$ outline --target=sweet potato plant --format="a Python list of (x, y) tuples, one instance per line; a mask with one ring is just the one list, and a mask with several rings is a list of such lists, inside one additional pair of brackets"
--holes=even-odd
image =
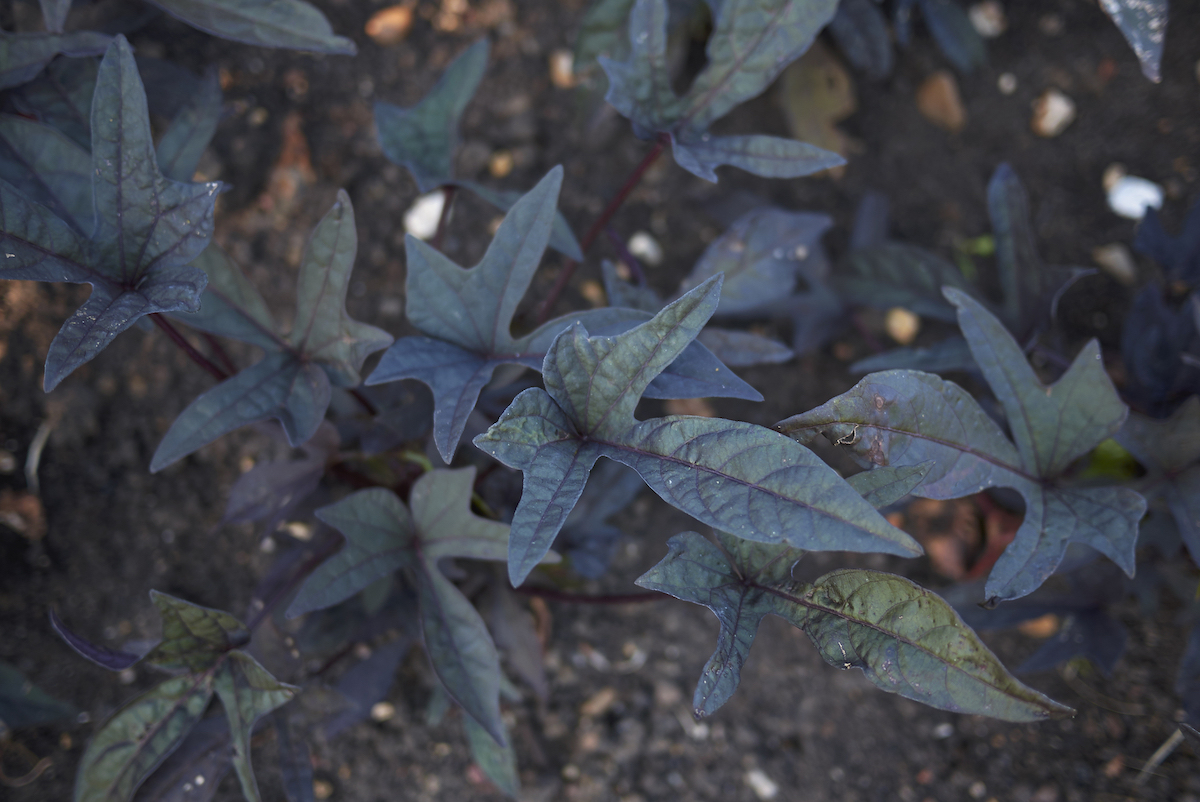
[[(621, 265), (603, 264), (609, 306), (551, 316), (562, 291), (644, 169), (669, 148), (677, 165), (708, 182), (725, 166), (776, 179), (804, 176), (841, 164), (840, 156), (804, 142), (772, 136), (714, 134), (712, 124), (765, 89), (828, 25), (855, 64), (885, 73), (892, 56), (880, 7), (856, 0), (599, 0), (588, 14), (579, 53), (600, 65), (590, 82), (649, 145), (645, 160), (580, 241), (556, 207), (565, 172), (557, 166), (527, 191), (498, 192), (453, 176), (459, 121), (489, 63), (486, 39), (462, 51), (427, 97), (410, 109), (378, 102), (374, 117), (383, 153), (409, 170), (422, 192), (443, 195), (443, 218), (430, 242), (406, 237), (405, 317), (416, 334), (400, 337), (349, 316), (344, 305), (356, 254), (355, 211), (345, 191), (312, 232), (297, 279), (295, 316), (282, 326), (235, 262), (212, 242), (218, 183), (191, 180), (223, 105), (216, 79), (200, 81), (155, 143), (138, 63), (124, 35), (64, 29), (70, 0), (43, 0), (46, 33), (0, 34), (0, 250), (0, 279), (91, 284), (90, 297), (62, 326), (46, 357), (45, 390), (50, 392), (132, 325), (154, 324), (215, 380), (171, 424), (147, 468), (162, 471), (235, 429), (267, 422), (300, 452), (293, 460), (254, 467), (232, 489), (226, 521), (263, 521), (281, 556), (258, 588), (250, 620), (155, 593), (163, 639), (146, 652), (103, 648), (52, 614), (50, 623), (81, 656), (117, 672), (141, 661), (167, 676), (99, 726), (77, 770), (76, 800), (172, 799), (199, 774), (215, 782), (233, 767), (247, 800), (259, 799), (249, 741), (259, 727), (276, 730), (287, 799), (313, 799), (308, 739), (319, 729), (329, 736), (365, 717), (410, 649), (422, 649), (440, 685), (435, 707), (458, 706), (476, 762), (505, 794), (518, 793), (518, 761), (501, 714), (501, 697), (512, 690), (481, 607), (530, 653), (508, 662), (535, 692), (545, 692), (536, 640), (510, 634), (528, 625), (512, 589), (603, 573), (620, 533), (604, 522), (644, 488), (697, 521), (636, 584), (711, 609), (720, 623), (715, 652), (701, 671), (693, 702), (695, 717), (714, 715), (733, 693), (762, 617), (775, 614), (807, 634), (830, 666), (861, 669), (878, 688), (946, 710), (1027, 723), (1072, 712), (1012, 677), (972, 630), (1065, 611), (1071, 633), (1036, 659), (1046, 666), (1082, 654), (1111, 667), (1123, 640), (1105, 609), (1130, 585), (1152, 519), (1158, 559), (1200, 558), (1200, 403), (1196, 402), (1197, 212), (1177, 239), (1149, 218), (1136, 245), (1162, 262), (1170, 284), (1144, 288), (1133, 313), (1164, 324), (1127, 328), (1128, 356), (1152, 350), (1121, 398), (1093, 341), (1071, 356), (1047, 343), (1056, 303), (1078, 273), (1041, 264), (1020, 179), (1001, 164), (989, 188), (998, 282), (977, 282), (921, 247), (864, 235), (832, 275), (812, 258), (829, 218), (762, 205), (748, 209), (707, 251), (671, 299), (657, 296), (617, 236)], [(712, 416), (637, 417), (641, 399), (762, 398), (729, 367), (782, 362), (825, 341), (858, 307), (900, 307), (956, 324), (962, 334), (929, 348), (876, 355), (855, 387), (772, 428)], [(872, 552), (914, 558), (922, 547), (880, 513), (913, 498), (983, 497), (1024, 508), (1021, 525), (982, 585), (956, 589), (951, 602), (899, 575), (849, 567), (804, 583), (792, 571), (808, 551)], [(301, 0), (155, 0), (154, 5), (203, 30), (250, 44), (352, 55), (353, 45)], [(480, 263), (463, 267), (439, 250), (453, 199), (462, 190), (506, 211)], [(955, 4), (894, 2), (898, 26), (918, 5), (947, 54), (967, 67), (981, 56)], [(698, 18), (707, 32), (706, 63), (680, 92), (670, 52), (673, 30)], [(1103, 3), (1156, 71), (1162, 28), (1136, 16), (1154, 3)], [(376, 650), (331, 688), (308, 661), (275, 659), (295, 644), (327, 668), (361, 638), (376, 638)], [(1200, 635), (1193, 632), (1178, 686), (1192, 725), (1200, 715)], [(28, 692), (1, 708), (10, 727), (55, 718), (54, 701)], [(322, 482), (342, 499), (317, 509), (310, 541), (284, 526)], [(736, 325), (781, 313), (795, 321), (794, 349)], [(820, 437), (851, 454), (864, 469), (844, 478), (807, 447)], [(223, 339), (255, 345), (263, 357), (244, 366), (229, 357)], [(559, 270), (549, 297), (526, 297), (537, 269)], [(432, 408), (402, 392), (405, 379), (429, 386)], [(538, 321), (513, 328), (518, 308), (536, 301)], [(979, 396), (937, 373), (966, 374)], [(1086, 590), (1093, 574), (1106, 576), (1107, 594)], [(1032, 351), (1055, 356), (1034, 369)], [(216, 695), (223, 715), (205, 716)]]

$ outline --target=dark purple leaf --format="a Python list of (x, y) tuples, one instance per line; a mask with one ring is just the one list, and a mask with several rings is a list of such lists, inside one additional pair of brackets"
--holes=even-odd
[(51, 626), (60, 637), (77, 653), (95, 664), (112, 671), (121, 671), (133, 665), (140, 660), (142, 655), (112, 649), (94, 644), (71, 631), (52, 609), (50, 615)]
[[(193, 728), (175, 752), (171, 754), (137, 791), (134, 802), (207, 802), (215, 796), (222, 780), (232, 766), (231, 736), (227, 720), (220, 717), (212, 717), (202, 721)], [(198, 777), (203, 781), (196, 783)]]
[(284, 795), (288, 802), (315, 802), (311, 756), (311, 751), (305, 735), (293, 726), (288, 716), (278, 710), (272, 717), (278, 741), (279, 761)]
[(99, 62), (94, 58), (60, 58), (51, 62), (49, 66), (31, 82), (11, 91), (9, 96), (20, 113), (59, 130), (85, 150), (91, 150), (91, 108)]
[(1183, 356), (1195, 338), (1196, 333), (1193, 311), (1186, 304), (1176, 310), (1163, 300), (1163, 290), (1154, 284), (1148, 284), (1138, 293), (1123, 326), (1121, 344), (1122, 357), (1137, 396), (1154, 411), (1161, 412), (1186, 376), (1195, 373), (1195, 369), (1184, 363)]
[(0, 177), (31, 200), (48, 208), (56, 216), (70, 224), (75, 231), (86, 236), (94, 229), (92, 190), (92, 159), (88, 151), (54, 128), (14, 115), (0, 115)]
[(831, 281), (832, 286), (848, 303), (882, 309), (903, 307), (920, 316), (949, 321), (955, 320), (955, 308), (946, 301), (941, 291), (943, 286), (951, 286), (969, 293), (974, 291), (957, 268), (935, 254), (924, 249), (899, 243), (883, 243), (876, 246), (852, 251)]
[(243, 523), (266, 519), (265, 532), (274, 532), (280, 522), (318, 487), (328, 461), (337, 450), (340, 444), (336, 429), (331, 424), (323, 421), (314, 437), (302, 446), (307, 454), (306, 459), (260, 464), (241, 475), (230, 490), (222, 523)]
[(1179, 234), (1173, 237), (1165, 233), (1157, 209), (1149, 208), (1138, 228), (1133, 248), (1154, 259), (1163, 269), (1169, 282), (1183, 282), (1193, 289), (1200, 288), (1200, 197), (1189, 209)]
[(1125, 649), (1128, 634), (1124, 626), (1100, 610), (1089, 610), (1071, 614), (1057, 633), (1049, 639), (1017, 669), (1017, 673), (1029, 673), (1048, 670), (1075, 657), (1085, 657), (1105, 675), (1110, 675)]
[(72, 4), (72, 0), (39, 0), (46, 30), (52, 33), (62, 33), (64, 28), (65, 20)]
[(85, 56), (102, 54), (109, 46), (112, 37), (93, 31), (81, 31), (64, 34), (58, 33), (10, 33), (0, 30), (0, 90), (21, 85), (33, 79), (56, 55)]
[(303, 0), (274, 0), (251, 2), (243, 0), (151, 0), (154, 4), (193, 27), (222, 38), (253, 45), (291, 49), (329, 54), (353, 55), (357, 52), (354, 42), (344, 37), (335, 35), (326, 17), (314, 6)]
[(184, 104), (162, 136), (157, 147), (157, 159), (161, 172), (170, 179), (187, 183), (191, 182), (202, 155), (213, 136), (220, 118), (223, 98), (216, 71), (211, 68), (198, 87), (198, 91), (188, 96)]
[(77, 712), (73, 706), (49, 695), (36, 686), (17, 669), (5, 661), (0, 661), (0, 721), (7, 735), (9, 731), (59, 721), (74, 716)]
[(590, 579), (598, 578), (607, 571), (623, 534), (620, 529), (605, 522), (608, 518), (625, 508), (646, 486), (637, 473), (616, 462), (605, 460), (591, 474), (583, 492), (556, 539), (555, 549), (570, 559), (572, 569), (580, 575)]
[(250, 738), (257, 720), (291, 700), (299, 688), (279, 682), (251, 657), (243, 652), (233, 652), (224, 660), (215, 673), (215, 691), (221, 701), (230, 729), (232, 741), (232, 759), (245, 799), (257, 802), (261, 800), (251, 765)]
[(403, 635), (399, 638), (391, 641), (373, 650), (370, 656), (345, 672), (336, 687), (353, 705), (325, 723), (323, 732), (326, 738), (332, 738), (357, 723), (367, 718), (373, 705), (385, 698), (391, 686), (400, 663), (412, 645), (412, 639)]
[(493, 582), (489, 589), (485, 610), (488, 626), (497, 647), (504, 656), (506, 663), (515, 675), (525, 682), (538, 698), (544, 701), (549, 697), (549, 687), (543, 663), (543, 650), (534, 625), (532, 616), (528, 609), (509, 588), (498, 582)]
[(872, 79), (879, 80), (891, 73), (894, 57), (886, 18), (877, 3), (872, 0), (842, 0), (829, 25), (829, 29), (841, 50), (851, 64)]
[(926, 26), (945, 56), (961, 71), (970, 72), (985, 65), (987, 60), (986, 49), (983, 39), (975, 29), (965, 11), (953, 0), (918, 0), (923, 13)]

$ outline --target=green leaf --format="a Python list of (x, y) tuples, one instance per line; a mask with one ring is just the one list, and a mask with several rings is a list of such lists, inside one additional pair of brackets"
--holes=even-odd
[(21, 85), (31, 80), (58, 54), (73, 56), (98, 55), (104, 53), (112, 38), (99, 32), (83, 31), (68, 33), (11, 33), (0, 31), (0, 90)]
[(574, 49), (573, 72), (580, 80), (590, 83), (604, 76), (599, 67), (598, 57), (602, 55), (618, 61), (624, 60), (629, 51), (628, 25), (627, 21), (635, 0), (596, 0), (583, 16)]
[(604, 456), (634, 468), (660, 497), (706, 524), (760, 542), (786, 542), (799, 548), (889, 552), (904, 555), (919, 554), (919, 545), (891, 525), (810, 451), (763, 427), (721, 419), (675, 416), (639, 422), (632, 416), (638, 400), (653, 378), (688, 346), (717, 306), (721, 277), (715, 276), (671, 304), (646, 323), (614, 337), (593, 337), (579, 324), (557, 336), (542, 365), (546, 390), (531, 389), (519, 394), (495, 425), (474, 440), (477, 446), (525, 475), (521, 501), (514, 515), (509, 546), (509, 576), (518, 585), (546, 553), (582, 491), (596, 458)]
[[(450, 182), (453, 186), (466, 189), (500, 211), (507, 212), (523, 197), (523, 192), (507, 190), (494, 190), (472, 181), (457, 180)], [(584, 257), (581, 248), (564, 216), (560, 212), (556, 212), (552, 226), (548, 246), (571, 259), (582, 261)]]
[(72, 705), (51, 696), (32, 683), (17, 669), (5, 661), (0, 661), (0, 730), (7, 736), (9, 731), (56, 721), (71, 717), (77, 712)]
[(301, 0), (150, 0), (157, 6), (190, 25), (215, 36), (248, 44), (332, 54), (354, 55), (357, 50), (352, 40), (334, 34), (327, 19), (315, 6)]
[(463, 723), (473, 758), (489, 779), (494, 783), (501, 792), (511, 798), (517, 798), (520, 791), (520, 784), (517, 768), (515, 751), (511, 745), (501, 745), (482, 727), (469, 716), (463, 716)]
[(916, 465), (906, 466), (877, 466), (849, 477), (846, 482), (868, 502), (878, 509), (895, 503), (911, 493), (924, 482), (926, 477), (935, 465), (931, 460)]
[(259, 346), (269, 351), (276, 351), (285, 347), (285, 341), (275, 333), (276, 325), (261, 295), (232, 259), (215, 244), (210, 244), (191, 264), (204, 271), (208, 278), (200, 310), (189, 313), (173, 313), (172, 317), (196, 329)]
[(476, 90), (487, 68), (489, 45), (486, 38), (476, 42), (453, 61), (433, 89), (415, 106), (406, 109), (384, 102), (376, 102), (374, 112), (380, 145), (387, 158), (408, 168), (422, 193), (427, 193), (451, 182), (453, 178), (453, 157), (459, 141), (459, 120)]
[(932, 460), (934, 464), (914, 495), (941, 499), (961, 497), (995, 486), (1011, 487), (1021, 493), (1026, 503), (1025, 518), (1015, 538), (996, 563), (985, 590), (989, 600), (1013, 599), (1031, 593), (1058, 567), (1070, 542), (1082, 542), (1108, 556), (1132, 577), (1138, 523), (1145, 509), (1145, 499), (1128, 488), (1079, 486), (1068, 481), (1068, 466), (1120, 429), (1127, 413), (1101, 363), (1098, 345), (1094, 341), (1084, 348), (1061, 379), (1048, 387), (1039, 381), (1017, 344), (993, 315), (963, 292), (948, 287), (944, 294), (958, 308), (959, 322), (973, 355), (1005, 411), (1015, 446), (966, 391), (938, 377), (914, 371), (890, 371), (868, 375), (848, 392), (818, 408), (779, 423), (779, 430), (805, 443), (820, 435), (848, 448), (867, 464), (910, 467)]
[(0, 168), (0, 177), (31, 200), (46, 207), (56, 216), (69, 224), (77, 233), (87, 236), (94, 228), (92, 189), (92, 159), (88, 151), (54, 128), (14, 115), (0, 115)]
[(844, 569), (823, 576), (802, 593), (784, 595), (786, 600), (805, 608), (803, 628), (829, 664), (845, 668), (858, 667), (880, 688), (943, 710), (987, 716), (1008, 721), (1033, 721), (1069, 715), (1075, 712), (1018, 682), (943, 599), (902, 577), (875, 571)]
[(186, 264), (204, 249), (212, 235), (213, 206), (220, 183), (184, 185), (162, 177), (156, 165), (142, 85), (128, 43), (119, 35), (110, 45), (98, 73), (92, 108), (92, 187), (95, 225), (88, 240), (39, 206), (0, 184), (0, 244), (6, 257), (0, 269), (0, 278), (87, 283), (94, 287), (90, 298), (64, 325), (51, 344), (46, 361), (45, 388), (51, 390), (73, 369), (95, 357), (115, 336), (146, 314), (197, 309), (206, 280), (202, 272)]
[(414, 484), (410, 498), (412, 515), (394, 494), (379, 487), (362, 491), (317, 512), (318, 518), (346, 536), (346, 547), (316, 570), (301, 588), (287, 613), (290, 617), (339, 602), (400, 568), (407, 569), (416, 584), (423, 637), (433, 668), (449, 694), (500, 743), (504, 739), (499, 713), (499, 664), (496, 650), (479, 613), (438, 568), (438, 560), (456, 557), (499, 561), (505, 559), (509, 526), (475, 516), (469, 508), (475, 472), (472, 467), (461, 471), (438, 470), (425, 474)]
[(201, 82), (199, 91), (188, 97), (163, 134), (157, 147), (157, 162), (164, 175), (173, 180), (187, 183), (191, 182), (201, 157), (213, 136), (220, 118), (223, 98), (216, 71), (211, 69)]
[(949, 321), (955, 320), (955, 310), (941, 294), (941, 288), (948, 285), (969, 292), (973, 290), (957, 268), (930, 251), (914, 246), (891, 242), (852, 251), (842, 269), (832, 277), (831, 284), (847, 302), (882, 309), (902, 307), (920, 316)]
[(637, 0), (629, 15), (630, 59), (621, 63), (600, 55), (599, 60), (609, 79), (608, 102), (632, 121), (636, 133), (645, 139), (661, 133), (670, 137), (677, 163), (695, 175), (716, 182), (715, 167), (727, 163), (766, 177), (798, 177), (845, 163), (841, 156), (798, 141), (764, 136), (715, 136), (708, 132), (710, 125), (741, 103), (761, 94), (784, 68), (806, 51), (819, 31), (831, 20), (838, 4), (833, 0), (723, 0), (707, 48), (707, 64), (682, 98), (672, 91), (667, 54), (667, 0)]
[(135, 790), (158, 765), (177, 748), (194, 726), (199, 722), (213, 695), (214, 680), (211, 674), (206, 673), (199, 676), (184, 676), (170, 679), (128, 703), (109, 719), (88, 745), (78, 766), (74, 795), (75, 802), (125, 802), (133, 797)]
[(232, 652), (215, 673), (215, 690), (221, 701), (229, 723), (233, 746), (233, 763), (239, 779), (244, 798), (249, 802), (260, 802), (261, 798), (251, 765), (250, 739), (255, 723), (260, 717), (289, 702), (299, 689), (278, 681), (251, 657), (243, 652)]
[(162, 641), (144, 657), (145, 661), (165, 671), (206, 672), (227, 654), (249, 642), (249, 633), (238, 619), (222, 611), (196, 605), (157, 591), (151, 591), (151, 596), (163, 622)]

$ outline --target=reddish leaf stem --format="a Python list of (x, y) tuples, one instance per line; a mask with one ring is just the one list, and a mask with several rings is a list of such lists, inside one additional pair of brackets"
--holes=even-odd
[(152, 321), (180, 348), (197, 364), (204, 369), (218, 381), (224, 381), (229, 375), (223, 369), (212, 362), (187, 341), (185, 337), (176, 329), (168, 319), (161, 314), (156, 313), (149, 316)]
[[(633, 171), (619, 191), (611, 200), (580, 242), (581, 250), (585, 255), (608, 222), (636, 187), (647, 170), (659, 157), (671, 139), (668, 134), (660, 133), (653, 147)], [(537, 318), (538, 324), (544, 323), (550, 316), (551, 311), (572, 277), (577, 265), (576, 261), (568, 259), (561, 270), (553, 287), (540, 308)]]

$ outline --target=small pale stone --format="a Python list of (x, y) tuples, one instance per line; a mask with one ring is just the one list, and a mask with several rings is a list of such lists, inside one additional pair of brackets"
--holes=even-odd
[(632, 236), (628, 243), (629, 253), (651, 266), (660, 265), (663, 259), (663, 250), (655, 238), (647, 232), (639, 231)]
[(954, 76), (949, 71), (938, 71), (925, 80), (918, 90), (917, 97), (918, 110), (925, 117), (936, 125), (952, 133), (956, 133), (962, 130), (967, 121), (966, 109), (963, 105)]
[(381, 722), (389, 720), (395, 716), (395, 709), (394, 705), (388, 702), (378, 702), (371, 707), (370, 716), (375, 722)]
[(769, 778), (761, 769), (755, 768), (747, 772), (745, 776), (745, 781), (750, 787), (758, 799), (763, 800), (770, 800), (775, 798), (779, 792), (779, 788), (778, 784)]
[(549, 68), (551, 83), (558, 88), (572, 88), (576, 82), (573, 72), (573, 53), (566, 49), (556, 49), (549, 56)]
[(886, 312), (885, 325), (886, 331), (893, 340), (902, 345), (907, 345), (915, 339), (920, 327), (920, 320), (918, 316), (910, 311), (901, 307), (893, 307)]
[(444, 203), (444, 193), (440, 190), (436, 190), (418, 197), (404, 214), (403, 223), (406, 232), (422, 240), (427, 240), (433, 237), (436, 232)]
[(489, 172), (493, 177), (499, 178), (503, 178), (507, 176), (512, 172), (514, 164), (513, 154), (507, 150), (498, 150), (491, 155), (488, 166)]
[(411, 5), (395, 5), (376, 12), (368, 21), (365, 27), (366, 34), (379, 45), (386, 46), (397, 44), (405, 38), (413, 26), (413, 9)]
[(973, 4), (969, 9), (968, 14), (973, 27), (980, 36), (987, 39), (996, 38), (1007, 30), (1007, 21), (1003, 5), (995, 0), (987, 0)]
[(1015, 75), (1009, 72), (1005, 72), (998, 77), (997, 84), (998, 90), (1004, 95), (1012, 95), (1016, 90), (1018, 85), (1018, 81)]
[(1158, 209), (1162, 207), (1164, 193), (1160, 186), (1146, 179), (1135, 176), (1124, 176), (1116, 181), (1108, 193), (1108, 204), (1115, 213), (1128, 219), (1139, 220), (1144, 217), (1147, 209), (1152, 208)]
[(313, 781), (313, 795), (315, 799), (320, 800), (329, 799), (333, 794), (333, 785), (327, 781), (318, 779)]
[(951, 737), (954, 733), (954, 725), (948, 722), (944, 722), (936, 726), (933, 731), (932, 734), (935, 739), (942, 740)]
[(1054, 614), (1048, 614), (1020, 623), (1017, 628), (1020, 633), (1028, 637), (1043, 639), (1053, 635), (1059, 630), (1059, 618)]
[(1048, 89), (1034, 102), (1034, 112), (1031, 125), (1033, 131), (1040, 136), (1049, 138), (1058, 136), (1073, 122), (1076, 116), (1076, 108), (1074, 102), (1067, 96), (1057, 89)]
[(593, 717), (601, 715), (609, 709), (616, 700), (616, 690), (610, 686), (602, 689), (585, 701), (580, 709), (580, 715)]
[(1124, 165), (1119, 163), (1111, 163), (1105, 170), (1102, 177), (1102, 185), (1106, 192), (1111, 192), (1117, 182), (1128, 174)]
[(1094, 248), (1091, 254), (1094, 262), (1105, 272), (1126, 286), (1133, 286), (1137, 281), (1137, 270), (1135, 261), (1128, 247), (1121, 243), (1112, 243)]

